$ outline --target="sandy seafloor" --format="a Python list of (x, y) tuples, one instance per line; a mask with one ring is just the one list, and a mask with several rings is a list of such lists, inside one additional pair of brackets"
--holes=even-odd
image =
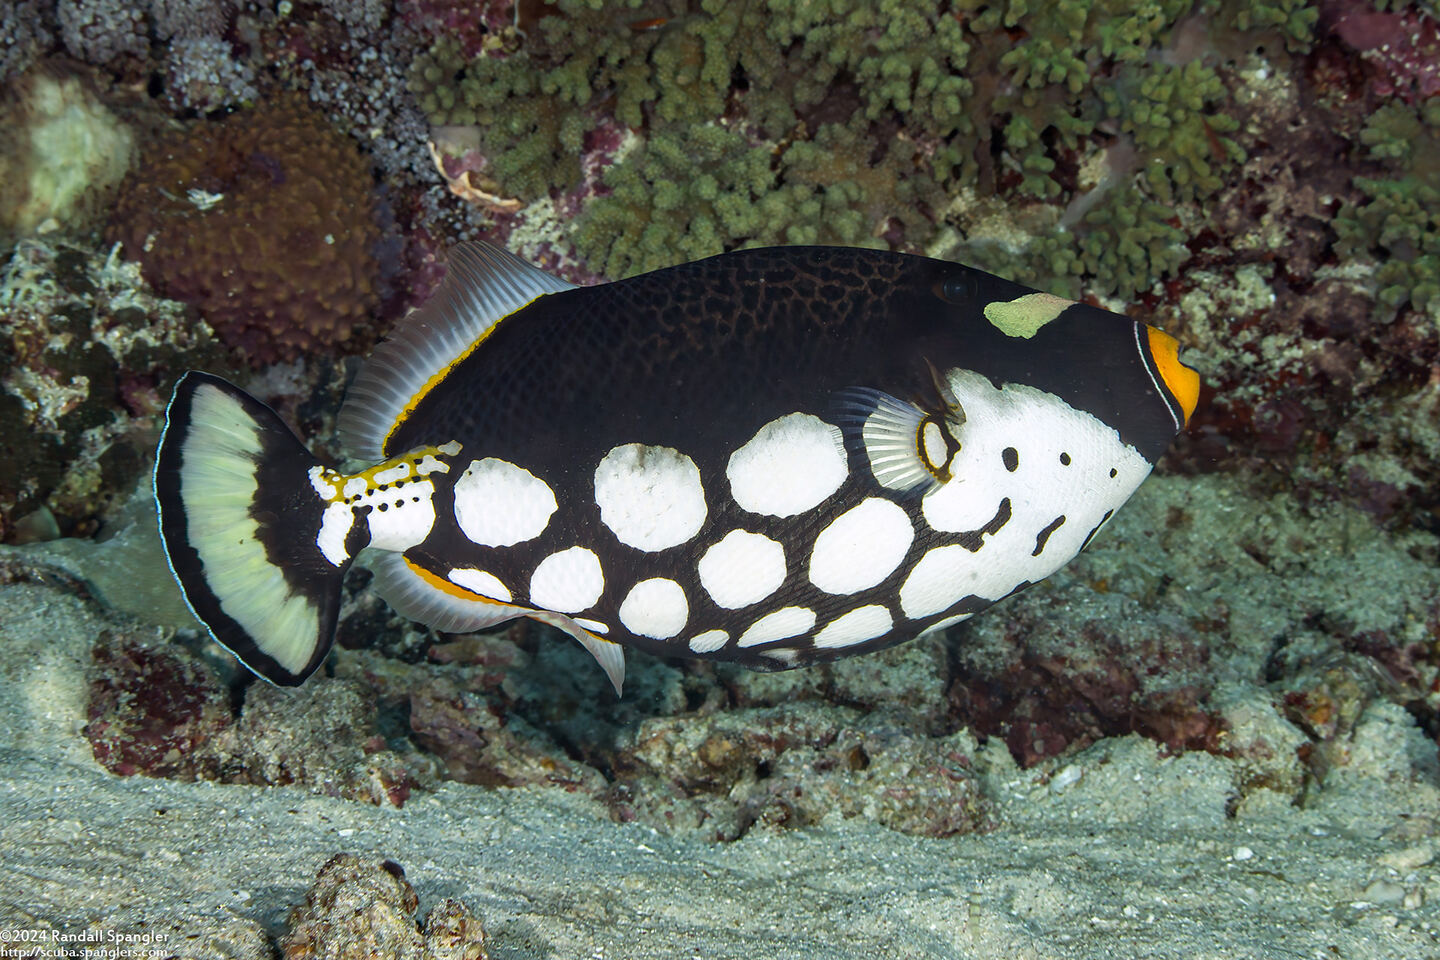
[[(595, 800), (554, 788), (497, 789), (449, 782), (416, 793), (401, 809), (321, 796), (304, 787), (259, 787), (114, 776), (97, 765), (83, 736), (91, 645), (100, 632), (137, 623), (45, 576), (47, 565), (91, 571), (100, 584), (128, 583), (125, 605), (158, 611), (164, 604), (143, 592), (147, 577), (77, 560), (75, 547), (5, 548), (10, 574), (0, 599), (0, 927), (22, 929), (169, 932), (167, 951), (136, 956), (270, 957), (321, 866), (339, 852), (400, 863), (420, 898), (420, 916), (442, 897), (459, 898), (485, 921), (494, 958), (754, 958), (987, 957), (1040, 958), (1440, 958), (1440, 879), (1436, 748), (1401, 707), (1376, 700), (1353, 727), (1343, 764), (1306, 792), (1303, 806), (1282, 797), (1254, 797), (1235, 814), (1236, 760), (1198, 750), (1171, 756), (1140, 736), (1105, 739), (1077, 753), (1021, 771), (997, 738), (977, 752), (997, 827), (988, 832), (937, 839), (909, 836), (862, 818), (828, 817), (814, 827), (754, 830), (732, 843), (716, 843), (615, 820)], [(1150, 513), (1144, 491), (1132, 508), (1142, 524)], [(1181, 480), (1148, 495), (1156, 501)]]
[[(1176, 958), (1176, 960), (1440, 960), (1440, 312), (1433, 291), (1440, 30), (1431, 4), (1326, 2), (1305, 29), (1251, 37), (1246, 4), (1137, 5), (1138, 46), (1103, 59), (1106, 90), (1131, 99), (1122, 118), (1052, 81), (1032, 112), (980, 98), (936, 127), (934, 103), (861, 90), (885, 121), (835, 141), (786, 120), (752, 143), (735, 131), (744, 157), (782, 167), (775, 189), (816, 198), (815, 180), (865, 198), (839, 210), (859, 234), (998, 271), (1033, 267), (1026, 246), (1085, 216), (1086, 289), (1180, 334), (1215, 393), (1172, 462), (1163, 464), (1084, 554), (1044, 583), (957, 628), (948, 636), (809, 671), (741, 678), (630, 654), (627, 700), (616, 703), (595, 665), (553, 636), (517, 654), (507, 680), (486, 681), (488, 665), (412, 661), (434, 641), (347, 595), (366, 649), (340, 650), (288, 701), (259, 683), (231, 690), (236, 669), (222, 650), (204, 662), (232, 672), (228, 733), (248, 718), (272, 738), (247, 759), (303, 781), (284, 786), (117, 775), (97, 762), (85, 729), (108, 635), (198, 661), (142, 488), (122, 530), (108, 505), (144, 472), (172, 375), (183, 365), (211, 368), (235, 355), (249, 320), (209, 308), (206, 325), (112, 262), (111, 210), (73, 210), (76, 219), (15, 259), (10, 317), (0, 317), (0, 358), (36, 376), (0, 396), (29, 413), (0, 430), (4, 467), (38, 439), (58, 444), (39, 461), (53, 475), (10, 521), (28, 520), (27, 537), (73, 535), (0, 552), (0, 956), (53, 956), (19, 934), (164, 936), (112, 956), (252, 959), (280, 957), (294, 914), (337, 853), (395, 862), (418, 894), (417, 919), (452, 897), (485, 921), (492, 959)], [(645, 255), (683, 257), (718, 177), (759, 212), (764, 196), (737, 181), (751, 160), (656, 171), (641, 163), (634, 124), (614, 115), (616, 79), (596, 91), (594, 141), (566, 183), (514, 179), (528, 206), (513, 217), (471, 176), (489, 160), (460, 137), (436, 171), (428, 147), (432, 134), (482, 122), (425, 113), (407, 78), (453, 74), (439, 54), (447, 3), (146, 3), (156, 24), (140, 26), (132, 4), (20, 2), (21, 12), (87, 8), (120, 32), (0, 17), (0, 80), (16, 57), (75, 56), (132, 130), (109, 146), (118, 191), (133, 135), (146, 157), (159, 131), (183, 128), (197, 153), (245, 103), (301, 94), (352, 143), (362, 207), (382, 197), (393, 252), (388, 324), (435, 278), (435, 258), (450, 239), (485, 237), (569, 270), (571, 280), (638, 270)], [(530, 786), (460, 783), (455, 769), (474, 758), (421, 755), (421, 731), (393, 749), (431, 765), (401, 807), (351, 798), (331, 757), (298, 774), (266, 745), (324, 752), (327, 696), (403, 700), (410, 684), (454, 683), (427, 706), (441, 734), (487, 734), (506, 724), (516, 780)], [(306, 442), (325, 443), (351, 319), (244, 383), (288, 412), (304, 409)], [(1025, 85), (1004, 61), (1013, 48), (1048, 58), (1048, 29), (1072, 31), (1067, 4), (1029, 5), (1033, 44), (1004, 29), (966, 32), (983, 83)], [(363, 945), (354, 927), (385, 911), (362, 882), (331, 916), (328, 947), (291, 956), (420, 957), (411, 919), (377, 927), (410, 946)], [(586, 242), (575, 209), (599, 206), (599, 170), (646, 194), (697, 184), (692, 211), (612, 206)], [(1038, 162), (1060, 179), (977, 187), (970, 173), (938, 175), (928, 156), (945, 143), (989, 163), (1003, 157), (999, 182)], [(647, 63), (666, 18), (617, 17), (556, 39), (589, 57), (592, 36), (621, 37)], [(1140, 169), (1191, 158), (1215, 184), (1145, 205)], [(211, 60), (175, 56), (158, 21), (242, 8), (200, 30)], [(806, 805), (784, 825), (757, 815), (741, 837), (717, 842), (717, 823), (754, 799), (771, 815), (804, 786)], [(891, 789), (973, 800), (982, 815), (884, 811)], [(717, 763), (710, 794), (682, 780), (695, 744), (740, 743), (739, 762)], [(668, 122), (655, 110), (644, 143), (683, 153), (689, 124), (714, 134), (719, 117)], [(754, 121), (776, 111), (760, 86), (708, 92)], [(862, 744), (870, 766), (851, 777), (804, 738)], [(600, 227), (675, 220), (660, 250)], [(805, 122), (856, 110), (855, 86), (805, 105)], [(834, 141), (885, 165), (815, 169)], [(628, 783), (606, 783), (606, 762), (668, 760)], [(571, 763), (571, 790), (537, 785), (545, 762)], [(1078, 143), (1036, 132), (1068, 116), (1085, 118)], [(189, 205), (225, 212), (213, 184), (185, 192)], [(725, 247), (774, 238), (768, 213)], [(794, 750), (744, 756), (754, 743), (795, 733)], [(897, 186), (945, 201), (921, 217)], [(284, 155), (306, 177), (314, 142)], [(124, 482), (98, 459), (113, 440)]]

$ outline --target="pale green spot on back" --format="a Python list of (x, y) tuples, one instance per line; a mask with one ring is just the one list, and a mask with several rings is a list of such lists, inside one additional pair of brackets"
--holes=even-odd
[(983, 315), (999, 330), (1008, 336), (1027, 339), (1032, 337), (1046, 324), (1053, 320), (1075, 302), (1047, 293), (1031, 293), (1010, 301), (997, 301), (986, 304)]

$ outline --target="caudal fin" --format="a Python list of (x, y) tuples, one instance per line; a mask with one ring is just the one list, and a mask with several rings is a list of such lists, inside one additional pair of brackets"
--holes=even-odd
[(157, 454), (154, 487), (162, 538), (171, 569), (192, 611), (216, 640), (262, 678), (281, 685), (299, 685), (323, 662), (333, 643), (343, 575), (354, 549), (337, 565), (317, 545), (326, 504), (312, 483), (311, 470), (320, 465), (273, 410), (219, 377), (191, 371), (176, 384)]

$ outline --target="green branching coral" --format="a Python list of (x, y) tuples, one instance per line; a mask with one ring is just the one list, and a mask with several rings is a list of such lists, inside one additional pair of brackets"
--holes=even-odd
[(461, 99), (454, 79), (464, 70), (466, 62), (460, 43), (452, 38), (442, 37), (426, 51), (415, 58), (411, 65), (407, 86), (431, 124), (437, 126), (459, 125), (478, 121), (476, 115)]
[(1397, 100), (1384, 104), (1373, 113), (1360, 134), (1360, 140), (1368, 149), (1368, 155), (1373, 159), (1396, 162), (1407, 168), (1423, 154), (1423, 160), (1433, 165), (1438, 160), (1430, 153), (1439, 145), (1435, 141), (1440, 138), (1429, 136), (1429, 129), (1440, 128), (1440, 101), (1426, 100), (1425, 115)]
[(1355, 183), (1372, 198), (1370, 203), (1345, 209), (1336, 223), (1342, 250), (1376, 250), (1384, 256), (1377, 271), (1378, 299), (1382, 310), (1392, 311), (1408, 303), (1417, 310), (1429, 310), (1440, 315), (1440, 290), (1440, 191), (1414, 176), (1395, 181), (1359, 179)]
[(791, 64), (807, 64), (796, 92), (803, 107), (819, 103), (839, 80), (849, 79), (856, 85), (866, 119), (875, 120), (891, 110), (907, 116), (916, 129), (942, 137), (970, 127), (966, 106), (973, 89), (965, 73), (970, 51), (959, 16), (963, 4), (889, 0), (767, 0), (765, 37), (790, 53)]
[(1106, 202), (1084, 218), (1088, 229), (1079, 246), (1079, 256), (1086, 273), (1093, 275), (1092, 290), (1131, 299), (1158, 279), (1173, 275), (1189, 254), (1183, 245), (1186, 234), (1177, 224), (1175, 211), (1168, 206), (1148, 200), (1135, 189), (1125, 189), (1113, 193)]
[[(1165, 43), (1173, 26), (1193, 5), (1187, 0), (1152, 0), (1139, 4), (1126, 0), (1067, 0), (1057, 3), (1012, 0), (1002, 7), (975, 0), (964, 0), (970, 28), (978, 39), (970, 61), (977, 78), (996, 77), (986, 82), (983, 97), (995, 121), (978, 129), (983, 148), (992, 138), (998, 141), (1017, 175), (1021, 192), (1041, 198), (1057, 198), (1066, 187), (1055, 176), (1055, 149), (1076, 150), (1102, 119), (1123, 114), (1134, 100), (1144, 102), (1145, 119), (1168, 120), (1171, 108), (1188, 109), (1165, 87), (1146, 92), (1138, 90), (1156, 46)], [(955, 177), (961, 182), (978, 172), (963, 156)], [(1108, 91), (1112, 100), (1101, 103), (1095, 91)]]
[(1408, 304), (1418, 311), (1429, 311), (1440, 323), (1440, 99), (1430, 98), (1419, 111), (1396, 101), (1377, 109), (1360, 135), (1371, 157), (1388, 163), (1398, 170), (1393, 179), (1357, 178), (1354, 184), (1366, 195), (1368, 202), (1346, 204), (1335, 220), (1337, 253), (1379, 260), (1376, 273), (1378, 309), (1385, 316)]
[[(608, 116), (634, 131), (637, 146), (605, 170), (601, 195), (584, 198), (571, 238), (592, 268), (616, 277), (742, 246), (771, 242), (873, 244), (921, 249), (953, 221), (951, 198), (961, 189), (1046, 211), (1050, 227), (1026, 250), (1014, 247), (1021, 230), (990, 251), (995, 270), (1064, 292), (1097, 291), (1130, 297), (1173, 272), (1185, 255), (1175, 207), (1203, 202), (1219, 191), (1244, 155), (1235, 140), (1227, 88), (1204, 58), (1171, 57), (1175, 28), (1196, 10), (1191, 0), (626, 0), (553, 0), (523, 35), (502, 31), (513, 52), (464, 59), (455, 45), (443, 40), (415, 62), (410, 83), (432, 123), (477, 125), (488, 178), (500, 194), (527, 203), (581, 189), (578, 159), (592, 127)], [(1213, 0), (1212, 16), (1199, 22), (1226, 33), (1272, 31), (1303, 17), (1303, 3), (1270, 0), (1244, 17), (1228, 0)], [(1118, 157), (1118, 168), (1081, 175), (1081, 167)]]
[(621, 9), (587, 0), (556, 0), (553, 13), (540, 19), (535, 43), (510, 58), (482, 55), (462, 63), (452, 42), (441, 40), (412, 66), (411, 86), (432, 124), (484, 123), (497, 106), (537, 94), (551, 100), (550, 110), (587, 106), (602, 97), (619, 120), (635, 128), (650, 122), (702, 123), (722, 115), (738, 76), (748, 89), (747, 116), (773, 136), (783, 136), (798, 120), (797, 112), (819, 105), (839, 85), (854, 84), (866, 118), (874, 120), (891, 109), (909, 115), (918, 128), (943, 136), (969, 125), (965, 102), (972, 88), (963, 73), (969, 49), (954, 5), (911, 0), (746, 0), (671, 1), (662, 5), (627, 0)]
[(1019, 32), (1019, 39), (1005, 45), (1005, 52), (998, 58), (998, 66), (1017, 86), (1034, 89), (1050, 85), (1062, 85), (1072, 94), (1079, 94), (1091, 84), (1096, 68), (1106, 59), (1122, 63), (1143, 62), (1156, 45), (1162, 42), (1175, 22), (1191, 8), (1192, 0), (1147, 0), (1138, 4), (1131, 0), (1011, 0), (1002, 7), (982, 0), (962, 0), (965, 12), (974, 16), (969, 27), (981, 36), (1000, 30)]
[(714, 125), (691, 127), (685, 135), (656, 134), (606, 173), (603, 181), (614, 192), (592, 201), (572, 236), (577, 248), (597, 270), (614, 279), (722, 252), (728, 238), (756, 239), (766, 236), (783, 201), (772, 189), (775, 181), (768, 150), (749, 146), (739, 133)]
[(770, 148), (751, 146), (741, 134), (716, 124), (686, 128), (682, 134), (657, 133), (607, 172), (603, 180), (613, 193), (591, 200), (572, 235), (578, 250), (597, 270), (617, 278), (719, 253), (730, 248), (778, 243), (801, 244), (823, 243), (880, 246), (875, 228), (893, 214), (904, 221), (915, 218), (920, 180), (900, 186), (888, 161), (873, 166), (856, 162), (847, 147), (847, 131), (836, 125), (824, 127), (814, 141), (793, 144), (776, 163)]
[[(541, 91), (575, 105), (587, 105), (598, 91), (614, 97), (614, 114), (627, 125), (641, 126), (649, 109), (665, 120), (699, 122), (721, 114), (732, 73), (738, 64), (751, 64), (752, 47), (737, 42), (746, 16), (743, 4), (723, 5), (709, 0), (694, 11), (684, 2), (642, 5), (639, 0), (605, 4), (587, 0), (557, 0), (555, 14), (542, 17), (539, 24), (542, 48), (551, 52), (549, 66), (539, 65)], [(484, 63), (470, 64), (484, 83)]]
[(967, 258), (983, 268), (1061, 296), (1078, 299), (1085, 289), (1131, 301), (1158, 280), (1174, 275), (1190, 254), (1184, 244), (1186, 237), (1173, 208), (1150, 200), (1134, 187), (1112, 189), (1102, 203), (1084, 217), (1081, 226), (1070, 231), (1059, 225), (1038, 235), (1021, 250), (990, 242), (967, 246)]
[(1304, 53), (1311, 48), (1314, 38), (1314, 28), (1319, 18), (1319, 8), (1308, 0), (1203, 0), (1201, 12), (1238, 31), (1245, 32), (1275, 31), (1282, 37), (1288, 50), (1295, 53)]
[(475, 125), (480, 129), (492, 165), (487, 174), (503, 185), (507, 195), (535, 197), (579, 179), (578, 159), (584, 135), (592, 122), (585, 114), (541, 92), (541, 76), (527, 53), (520, 52), (508, 57), (480, 56), (467, 67), (457, 42), (443, 37), (412, 64), (410, 85), (434, 126)]
[(1215, 192), (1225, 183), (1221, 175), (1246, 156), (1237, 143), (1222, 134), (1235, 131), (1239, 123), (1232, 117), (1214, 111), (1212, 104), (1224, 98), (1226, 90), (1216, 73), (1196, 60), (1181, 67), (1152, 66), (1139, 73), (1133, 81), (1103, 87), (1100, 92), (1108, 116), (1120, 120), (1121, 126), (1147, 154), (1143, 173), (1147, 185), (1156, 197), (1164, 201), (1195, 199)]
[(897, 221), (909, 235), (923, 235), (934, 227), (930, 212), (946, 203), (945, 191), (935, 179), (914, 168), (915, 144), (902, 136), (890, 140), (882, 152), (864, 152), (871, 146), (856, 125), (829, 124), (821, 127), (812, 140), (795, 141), (779, 157), (780, 180), (797, 198), (804, 197), (809, 204), (820, 203), (814, 218), (795, 221), (788, 229), (798, 230), (806, 239), (794, 241), (872, 245), (890, 220)]

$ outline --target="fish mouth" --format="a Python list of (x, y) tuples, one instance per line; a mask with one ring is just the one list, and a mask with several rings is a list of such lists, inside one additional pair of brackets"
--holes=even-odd
[(1181, 345), (1176, 338), (1152, 326), (1147, 326), (1148, 348), (1157, 374), (1183, 416), (1182, 427), (1188, 423), (1198, 403), (1200, 388), (1200, 377), (1197, 371), (1183, 362), (1180, 357)]

